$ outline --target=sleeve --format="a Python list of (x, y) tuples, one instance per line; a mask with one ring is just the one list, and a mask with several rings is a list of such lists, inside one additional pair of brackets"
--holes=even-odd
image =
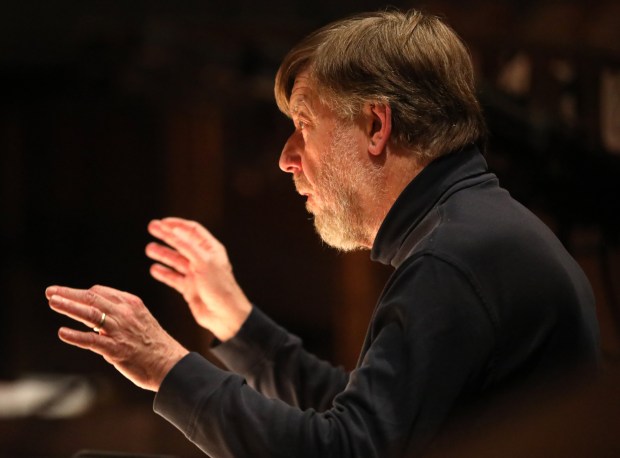
[(291, 406), (277, 399), (270, 399), (247, 385), (243, 377), (220, 370), (197, 354), (189, 354), (170, 371), (155, 398), (154, 409), (177, 427), (202, 450), (213, 457), (316, 457), (327, 458), (408, 456), (433, 436), (462, 396), (475, 387), (482, 369), (488, 362), (493, 342), (492, 326), (476, 292), (467, 278), (446, 262), (420, 259), (401, 270), (387, 287), (374, 316), (360, 365), (352, 373), (344, 390), (335, 397), (330, 408), (323, 412)]
[(230, 370), (244, 377), (249, 385), (267, 397), (280, 399), (288, 404), (304, 409), (312, 408), (318, 411), (323, 411), (330, 407), (334, 397), (345, 388), (349, 374), (341, 367), (335, 367), (304, 350), (301, 339), (289, 333), (270, 319), (255, 306), (250, 315), (235, 337), (214, 347), (212, 351)]

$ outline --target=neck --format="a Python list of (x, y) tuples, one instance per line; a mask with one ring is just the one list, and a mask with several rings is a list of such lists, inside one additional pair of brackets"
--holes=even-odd
[(382, 189), (375, 192), (376, 199), (375, 204), (368, 207), (371, 213), (368, 217), (369, 224), (367, 248), (371, 249), (377, 234), (380, 227), (394, 203), (408, 184), (422, 171), (426, 164), (421, 164), (415, 157), (412, 151), (404, 150), (397, 150), (391, 147), (386, 153), (385, 161), (382, 167), (383, 182), (382, 183)]

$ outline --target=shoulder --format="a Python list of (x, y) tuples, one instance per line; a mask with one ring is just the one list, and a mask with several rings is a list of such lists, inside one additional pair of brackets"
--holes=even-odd
[(407, 259), (393, 274), (388, 281), (380, 298), (375, 319), (380, 326), (382, 319), (397, 320), (406, 328), (422, 326), (467, 326), (468, 323), (478, 327), (496, 327), (497, 321), (495, 314), (485, 299), (483, 292), (472, 273), (456, 259), (445, 254), (428, 249), (419, 251)]

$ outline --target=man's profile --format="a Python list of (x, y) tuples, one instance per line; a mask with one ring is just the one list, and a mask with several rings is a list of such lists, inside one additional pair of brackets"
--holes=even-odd
[(149, 223), (149, 232), (160, 241), (147, 245), (146, 254), (155, 261), (150, 274), (183, 294), (198, 324), (212, 332), (221, 342), (212, 350), (231, 372), (221, 370), (196, 353), (190, 353), (162, 329), (137, 296), (99, 285), (84, 291), (55, 285), (45, 291), (52, 308), (97, 330), (86, 333), (62, 327), (58, 336), (68, 343), (97, 352), (137, 385), (157, 392), (153, 407), (207, 454), (217, 457), (281, 456), (286, 457), (372, 457), (411, 456), (427, 447), (456, 414), (530, 381), (551, 376), (598, 359), (598, 334), (592, 290), (583, 272), (548, 228), (502, 189), (479, 149), (485, 138), (484, 120), (475, 95), (474, 73), (468, 51), (453, 31), (437, 18), (414, 11), (368, 13), (333, 23), (308, 36), (286, 55), (276, 77), (275, 94), (279, 108), (293, 120), (294, 130), (281, 151), (280, 168), (293, 176), (296, 191), (304, 196), (318, 233), (325, 242), (340, 250), (368, 249), (373, 260), (393, 266), (394, 271), (377, 302), (355, 370), (348, 373), (304, 351), (300, 340), (272, 321), (249, 301), (235, 280), (225, 249), (201, 224), (179, 218), (166, 218)]

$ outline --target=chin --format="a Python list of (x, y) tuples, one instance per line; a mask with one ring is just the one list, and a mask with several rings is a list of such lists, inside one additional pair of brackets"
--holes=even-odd
[(322, 238), (323, 241), (332, 248), (336, 249), (337, 251), (344, 252), (351, 252), (368, 250), (368, 247), (357, 242), (341, 241), (343, 240), (333, 241), (328, 241)]
[(314, 222), (315, 230), (323, 242), (329, 246), (341, 252), (348, 252), (364, 250), (368, 249), (366, 245), (358, 239), (345, 235), (347, 231), (341, 231), (335, 228), (330, 227), (328, 228), (321, 224), (320, 217), (317, 224), (317, 218), (315, 217)]

